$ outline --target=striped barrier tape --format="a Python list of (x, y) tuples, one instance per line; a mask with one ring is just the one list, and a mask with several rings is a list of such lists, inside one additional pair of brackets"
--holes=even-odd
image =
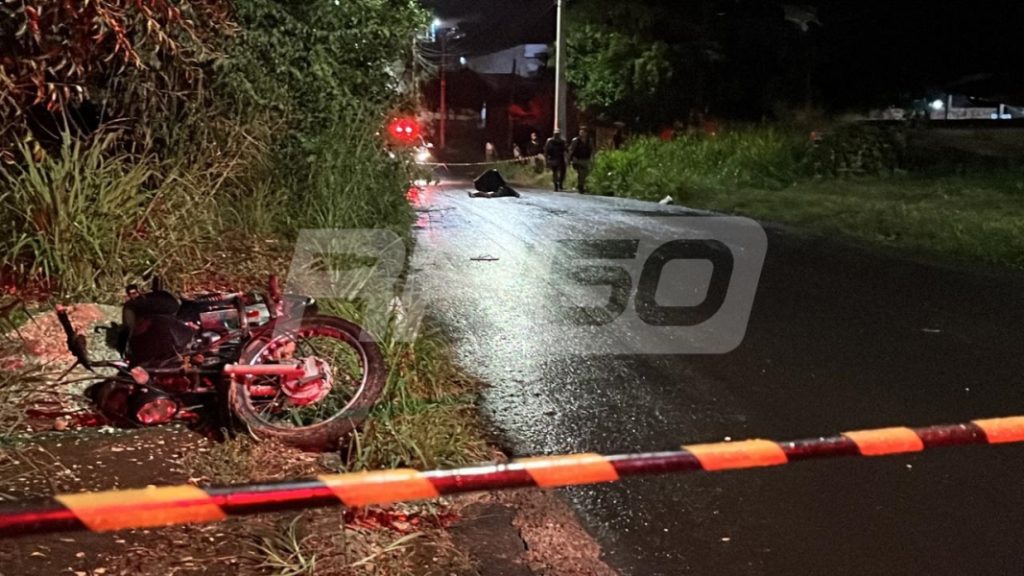
[(527, 156), (517, 159), (502, 159), (489, 161), (462, 163), (434, 162), (416, 162), (417, 166), (438, 167), (459, 167), (488, 166), (514, 164), (530, 165), (530, 164), (539, 160), (534, 156)]
[(961, 424), (920, 428), (901, 427), (848, 432), (838, 436), (786, 442), (755, 440), (683, 446), (682, 451), (612, 456), (593, 454), (529, 458), (502, 464), (444, 471), (421, 472), (405, 469), (322, 476), (312, 479), (278, 483), (202, 488), (189, 485), (92, 493), (64, 494), (48, 498), (9, 503), (0, 507), (0, 537), (82, 530), (98, 532), (225, 520), (229, 516), (333, 506), (355, 507), (430, 499), (458, 493), (527, 487), (549, 488), (616, 481), (627, 476), (705, 471), (709, 472), (775, 466), (803, 460), (844, 456), (874, 457), (918, 452), (943, 446), (1024, 443), (1024, 417), (1008, 417)]

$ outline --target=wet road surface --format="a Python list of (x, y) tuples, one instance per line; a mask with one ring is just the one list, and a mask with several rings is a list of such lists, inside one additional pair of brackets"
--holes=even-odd
[[(551, 354), (551, 342), (559, 342), (558, 323), (537, 321), (561, 313), (551, 297), (553, 239), (580, 236), (629, 215), (684, 214), (684, 209), (624, 200), (525, 191), (523, 199), (469, 199), (464, 188), (427, 189), (419, 198), (418, 248), (413, 260), (414, 279), (429, 296), (431, 312), (455, 339), (460, 364), (490, 385), (482, 399), (486, 416), (514, 456), (589, 451), (609, 453), (674, 449), (685, 443), (756, 437), (791, 439), (877, 426), (934, 424), (1024, 413), (1024, 279), (909, 262), (825, 239), (810, 239), (769, 228), (767, 256), (744, 341), (732, 352), (719, 355), (623, 355), (614, 341), (606, 342), (608, 354)], [(775, 469), (627, 480), (619, 484), (569, 489), (562, 492), (605, 549), (606, 561), (626, 575), (867, 574), (987, 575), (1024, 573), (1024, 449), (1017, 447), (970, 447), (909, 456), (802, 463)], [(643, 343), (644, 334), (629, 333), (622, 337)]]

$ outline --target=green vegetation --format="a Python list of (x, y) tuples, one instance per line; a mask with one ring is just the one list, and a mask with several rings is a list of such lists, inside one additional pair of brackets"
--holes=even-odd
[(813, 146), (796, 136), (769, 129), (740, 130), (712, 138), (687, 137), (668, 142), (641, 138), (623, 150), (598, 154), (591, 186), (597, 193), (655, 200), (671, 194), (678, 203), (692, 207), (738, 214), (788, 224), (809, 232), (851, 239), (927, 257), (1024, 269), (1024, 172), (1006, 168), (955, 174), (938, 172), (935, 166), (911, 165), (920, 171), (905, 173), (904, 153), (899, 133), (868, 127), (843, 128)]
[(1024, 173), (1009, 173), (989, 176), (943, 177), (906, 176), (889, 179), (807, 182), (782, 190), (764, 190), (748, 189), (695, 191), (683, 200), (687, 205), (788, 224), (812, 233), (842, 237), (930, 258), (1019, 269), (1024, 269)]
[(124, 279), (171, 263), (170, 258), (198, 260), (201, 243), (212, 236), (219, 226), (215, 197), (219, 190), (216, 173), (165, 164), (151, 154), (134, 155), (119, 150), (113, 132), (87, 144), (73, 139), (65, 132), (58, 152), (35, 161), (27, 147), (21, 147), (22, 162), (0, 173), (0, 211), (8, 225), (0, 240), (5, 264), (20, 277), (58, 284), (65, 296), (72, 297), (89, 294), (98, 288), (122, 285)]
[(552, 184), (551, 172), (547, 169), (546, 165), (537, 165), (532, 160), (527, 163), (507, 163), (495, 164), (493, 167), (499, 170), (504, 178), (513, 186), (537, 188), (551, 188)]
[[(409, 40), (427, 18), (414, 1), (384, 3), (373, 0), (338, 3), (297, 3), (268, 0), (247, 0), (237, 3), (242, 34), (230, 45), (220, 77), (220, 86), (236, 118), (266, 136), (260, 161), (243, 180), (234, 199), (236, 206), (251, 202), (250, 191), (263, 203), (258, 214), (234, 213), (236, 225), (257, 226), (290, 235), (299, 228), (339, 228), (390, 227), (405, 234), (412, 219), (404, 194), (409, 177), (407, 166), (389, 161), (376, 134), (385, 125), (388, 112), (399, 104), (392, 64), (404, 57)], [(280, 207), (275, 213), (268, 205)]]
[(343, 470), (354, 470), (405, 467), (424, 469), (455, 467), (487, 460), (488, 452), (475, 411), (476, 383), (455, 368), (450, 350), (439, 334), (428, 331), (412, 342), (385, 342), (383, 347), (392, 372), (383, 396), (363, 429), (351, 437), (347, 448), (348, 459), (342, 463)]
[(656, 130), (711, 110), (716, 115), (749, 118), (780, 115), (785, 110), (806, 108), (814, 98), (816, 72), (822, 65), (799, 17), (787, 22), (779, 5), (760, 3), (758, 8), (740, 7), (738, 3), (714, 3), (698, 0), (577, 0), (568, 7), (567, 79), (574, 88), (577, 103), (587, 115), (607, 121), (621, 121), (638, 130)]
[[(428, 19), (415, 0), (354, 0), (314, 3), (279, 0), (95, 0), (54, 9), (50, 0), (0, 4), (0, 192), (0, 283), (39, 299), (118, 301), (124, 285), (156, 272), (176, 288), (197, 290), (247, 285), (271, 272), (285, 273), (292, 243), (302, 229), (387, 228), (408, 239), (413, 214), (405, 197), (411, 166), (388, 158), (379, 134), (388, 117), (405, 103), (397, 89), (410, 41)], [(242, 437), (188, 455), (184, 463), (193, 478), (205, 482), (240, 482), (304, 476), (330, 470), (352, 470), (393, 466), (431, 467), (460, 465), (487, 458), (487, 448), (474, 411), (476, 384), (457, 371), (440, 335), (429, 333), (408, 344), (381, 333), (390, 371), (387, 388), (369, 420), (338, 459), (321, 458)], [(419, 555), (453, 567), (465, 562), (446, 543), (443, 526), (412, 527), (410, 536), (397, 538), (388, 531), (345, 527), (345, 520), (328, 512), (309, 520), (324, 526), (313, 539), (299, 535), (307, 519), (293, 521), (254, 538), (252, 564), (262, 571), (299, 574), (325, 569), (331, 573), (380, 574), (417, 573)], [(0, 441), (33, 445), (33, 438), (8, 436), (20, 427), (25, 398), (37, 386), (53, 384), (40, 366), (0, 370)], [(355, 305), (323, 303), (324, 307), (359, 323), (364, 319)], [(21, 350), (13, 346), (0, 359), (13, 361)], [(416, 514), (431, 514), (434, 504), (415, 507)]]
[[(401, 102), (391, 70), (426, 17), (413, 0), (382, 3), (375, 0), (316, 4), (255, 0), (198, 0), (170, 5), (158, 0), (150, 9), (128, 0), (101, 0), (64, 11), (45, 9), (35, 1), (2, 8), (4, 41), (13, 57), (2, 60), (0, 106), (5, 128), (0, 133), (0, 218), (11, 224), (0, 237), (0, 259), (6, 282), (41, 285), (63, 296), (110, 298), (126, 283), (152, 271), (172, 278), (204, 263), (204, 248), (215, 246), (227, 231), (241, 230), (250, 235), (292, 238), (300, 228), (388, 227), (406, 234), (412, 216), (404, 197), (408, 166), (388, 160), (376, 135), (391, 110)], [(66, 52), (74, 61), (58, 58)]]
[(680, 193), (694, 189), (717, 189), (727, 187), (754, 187), (777, 189), (793, 184), (803, 174), (802, 153), (807, 147), (806, 139), (771, 129), (758, 129), (742, 132), (730, 132), (714, 138), (688, 136), (665, 142), (650, 137), (637, 139), (623, 150), (603, 152), (596, 158), (591, 186), (596, 193), (620, 195), (653, 200), (662, 198), (667, 193)]

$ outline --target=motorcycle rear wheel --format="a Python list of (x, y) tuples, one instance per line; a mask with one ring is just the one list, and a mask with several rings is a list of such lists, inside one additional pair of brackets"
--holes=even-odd
[[(275, 362), (270, 351), (292, 342), (302, 355), (303, 340), (313, 338), (325, 339), (334, 347), (339, 347), (353, 358), (348, 367), (358, 364), (359, 375), (355, 377), (346, 371), (349, 386), (355, 384), (355, 391), (337, 400), (329, 396), (317, 402), (321, 407), (298, 408), (293, 406), (288, 409), (303, 412), (322, 410), (324, 404), (331, 402), (344, 404), (339, 410), (327, 407), (328, 413), (322, 421), (307, 421), (301, 417), (286, 424), (268, 417), (267, 401), (253, 398), (249, 391), (254, 382), (250, 379), (231, 382), (228, 388), (228, 404), (233, 415), (257, 438), (272, 438), (284, 444), (306, 450), (325, 451), (339, 448), (341, 440), (359, 426), (367, 416), (382, 392), (387, 380), (387, 368), (376, 340), (357, 325), (334, 316), (307, 316), (296, 326), (285, 328), (275, 323), (261, 328), (244, 350), (238, 363), (244, 365), (257, 365)], [(278, 402), (281, 397), (279, 410), (286, 408), (287, 400), (280, 392), (270, 403)], [(339, 373), (340, 367), (331, 362), (331, 370)], [(342, 379), (337, 379), (335, 386), (343, 385)]]

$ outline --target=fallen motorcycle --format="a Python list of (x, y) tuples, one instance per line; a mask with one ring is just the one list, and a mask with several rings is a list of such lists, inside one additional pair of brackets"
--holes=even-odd
[(208, 293), (182, 299), (163, 289), (157, 278), (147, 294), (129, 285), (120, 323), (95, 329), (107, 332), (107, 342), (121, 354), (120, 360), (99, 362), (89, 358), (85, 336), (76, 332), (65, 308), (59, 306), (56, 313), (67, 337), (68, 348), (82, 367), (97, 374), (98, 382), (85, 391), (102, 414), (113, 423), (124, 426), (153, 426), (177, 420), (196, 420), (198, 410), (213, 405), (220, 418), (258, 438), (270, 438), (310, 451), (337, 448), (341, 439), (362, 423), (381, 393), (388, 373), (376, 339), (357, 325), (337, 317), (319, 314), (316, 302), (310, 298), (282, 294), (273, 276), (266, 294), (232, 293)]

